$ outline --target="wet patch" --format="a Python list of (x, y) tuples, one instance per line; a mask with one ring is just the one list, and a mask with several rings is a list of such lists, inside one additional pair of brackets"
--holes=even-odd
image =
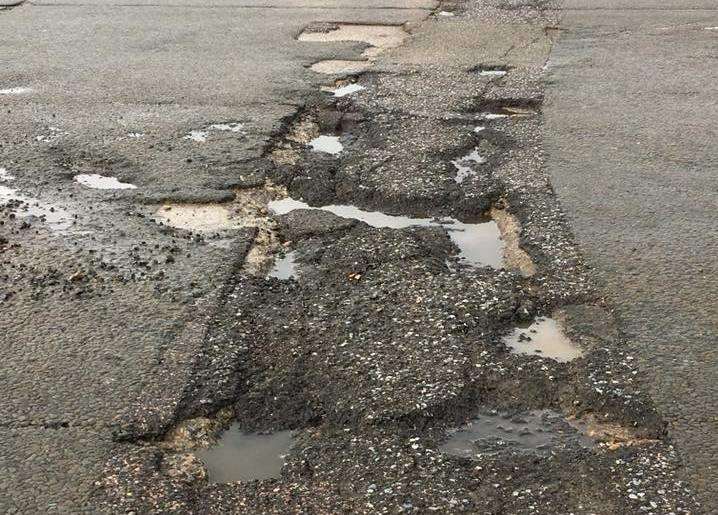
[(98, 174), (79, 174), (74, 177), (74, 180), (86, 187), (94, 189), (135, 189), (138, 187), (133, 184), (120, 182), (116, 177), (103, 176)]
[(520, 325), (513, 332), (502, 339), (503, 343), (510, 348), (512, 353), (535, 356), (552, 359), (559, 362), (568, 362), (581, 357), (583, 353), (565, 334), (560, 325), (555, 319), (546, 317), (538, 317), (532, 324)]
[(338, 136), (321, 135), (309, 141), (308, 145), (316, 152), (321, 152), (336, 156), (342, 152), (343, 146)]
[(331, 42), (352, 41), (368, 43), (372, 48), (367, 49), (362, 55), (370, 58), (376, 56), (385, 49), (399, 47), (408, 35), (401, 25), (373, 25), (351, 24), (318, 24), (307, 28), (299, 35), (298, 40), (308, 42)]
[(348, 75), (361, 73), (367, 70), (371, 67), (371, 62), (367, 61), (349, 60), (324, 60), (311, 65), (310, 69), (314, 72), (331, 75)]
[(70, 213), (60, 208), (47, 204), (45, 204), (36, 199), (19, 194), (15, 189), (0, 185), (0, 205), (6, 206), (15, 217), (22, 218), (36, 218), (47, 224), (52, 230), (59, 231), (63, 231), (69, 228), (73, 223), (73, 218)]
[(208, 474), (208, 478), (211, 483), (226, 483), (238, 481), (249, 481), (276, 478), (280, 477), (281, 470), (285, 462), (285, 456), (290, 452), (294, 439), (291, 431), (282, 431), (269, 434), (255, 434), (242, 432), (237, 423), (222, 433), (217, 444), (207, 449), (195, 451), (195, 455), (205, 464)]
[(27, 87), (14, 87), (10, 88), (0, 89), (0, 95), (25, 95), (34, 92), (33, 88)]
[(452, 163), (457, 170), (455, 181), (460, 184), (470, 177), (476, 175), (473, 165), (486, 163), (486, 159), (480, 155), (478, 148), (474, 148), (470, 153), (458, 159), (452, 161)]
[(286, 280), (296, 278), (297, 274), (296, 255), (296, 251), (291, 251), (275, 260), (275, 262), (272, 268), (269, 272), (267, 276), (268, 277), (276, 278), (282, 280)]
[(480, 415), (465, 425), (451, 432), (448, 440), (440, 446), (440, 452), (463, 457), (471, 457), (480, 454), (509, 450), (515, 452), (542, 453), (549, 452), (553, 447), (573, 441), (587, 447), (593, 446), (593, 441), (572, 428), (559, 413), (548, 410), (537, 410), (521, 415), (512, 415), (492, 413)]
[(413, 218), (401, 215), (391, 215), (376, 211), (366, 211), (351, 205), (330, 205), (314, 208), (303, 202), (288, 198), (270, 202), (268, 208), (277, 215), (285, 214), (296, 209), (319, 209), (330, 212), (338, 216), (362, 221), (373, 227), (401, 229), (415, 226), (434, 227), (443, 227), (448, 233), (452, 241), (459, 249), (461, 258), (468, 264), (476, 266), (490, 266), (494, 268), (501, 268), (503, 263), (503, 243), (497, 224), (493, 220), (481, 223), (464, 223), (452, 218), (437, 219), (433, 218)]

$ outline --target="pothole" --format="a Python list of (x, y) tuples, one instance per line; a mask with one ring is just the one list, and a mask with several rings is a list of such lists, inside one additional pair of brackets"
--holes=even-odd
[(472, 165), (473, 164), (486, 164), (486, 159), (479, 153), (479, 149), (476, 147), (468, 154), (458, 159), (452, 161), (452, 163), (457, 170), (457, 173), (455, 177), (455, 182), (461, 184), (468, 178), (477, 175)]
[(24, 95), (32, 93), (34, 90), (29, 87), (14, 87), (10, 88), (0, 89), (0, 95)]
[[(6, 186), (0, 185), (0, 204), (7, 206), (12, 214), (19, 218), (36, 218), (45, 223), (53, 230), (58, 231), (63, 231), (69, 228), (73, 223), (73, 218), (71, 214), (63, 209), (52, 205), (43, 203), (37, 199), (19, 194), (17, 190)], [(6, 176), (2, 181), (9, 180), (10, 176)]]
[(360, 60), (324, 60), (311, 65), (310, 69), (315, 72), (330, 75), (350, 75), (362, 73), (371, 67), (371, 62)]
[(532, 323), (520, 325), (515, 328), (513, 332), (502, 339), (503, 343), (515, 354), (529, 355), (552, 359), (559, 362), (569, 362), (582, 356), (583, 352), (566, 336), (559, 323), (555, 319), (546, 317), (538, 317)]
[(504, 450), (534, 453), (548, 452), (555, 446), (574, 442), (586, 447), (594, 446), (593, 440), (572, 428), (560, 414), (549, 410), (536, 410), (520, 415), (513, 415), (494, 413), (481, 414), (465, 425), (451, 432), (447, 441), (440, 446), (440, 452), (463, 457), (472, 457), (479, 454), (497, 452)]
[(338, 136), (320, 135), (309, 141), (308, 145), (316, 152), (321, 152), (336, 156), (342, 152), (343, 146)]
[(452, 218), (437, 219), (433, 218), (415, 218), (399, 215), (391, 215), (376, 211), (366, 211), (351, 205), (330, 205), (314, 208), (303, 202), (288, 197), (280, 200), (270, 201), (268, 208), (277, 215), (285, 214), (296, 209), (321, 209), (342, 217), (356, 219), (364, 222), (373, 227), (401, 229), (416, 226), (425, 226), (442, 227), (446, 229), (452, 241), (459, 249), (461, 259), (468, 264), (475, 266), (489, 266), (495, 268), (501, 268), (503, 263), (503, 252), (504, 246), (497, 224), (492, 220), (481, 223), (464, 223)]
[(292, 431), (283, 431), (267, 434), (244, 433), (236, 422), (222, 433), (217, 444), (205, 449), (195, 450), (195, 455), (202, 461), (207, 469), (209, 482), (214, 483), (226, 483), (238, 481), (249, 481), (276, 478), (280, 476), (282, 468), (294, 442)]
[(282, 280), (286, 280), (294, 278), (297, 276), (296, 251), (290, 251), (276, 259), (272, 268), (269, 272), (267, 276), (268, 277), (276, 278)]
[(95, 189), (135, 189), (138, 187), (133, 184), (120, 182), (116, 177), (103, 176), (98, 174), (78, 174), (73, 179), (84, 186)]
[(408, 34), (401, 25), (370, 25), (337, 23), (335, 24), (315, 24), (304, 30), (298, 37), (298, 41), (315, 42), (330, 42), (351, 41), (364, 42), (372, 46), (361, 55), (368, 58), (373, 58), (386, 49), (400, 46)]

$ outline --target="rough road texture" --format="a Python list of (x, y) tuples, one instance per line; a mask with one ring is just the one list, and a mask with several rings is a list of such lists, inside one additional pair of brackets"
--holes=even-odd
[[(2, 263), (3, 390), (14, 393), (2, 399), (0, 506), (11, 512), (308, 512), (675, 513), (700, 511), (688, 486), (680, 480), (682, 462), (641, 379), (630, 344), (584, 262), (548, 180), (542, 145), (545, 64), (557, 31), (558, 13), (551, 2), (489, 1), (442, 5), (453, 17), (432, 10), (435, 4), (392, 2), (307, 7), (289, 0), (264, 9), (226, 4), (108, 7), (41, 2), (0, 13), (11, 65), (0, 72), (0, 88), (27, 88), (0, 96), (7, 120), (0, 129), (2, 186), (13, 190), (3, 205)], [(279, 478), (253, 482), (211, 484), (191, 449), (212, 442), (231, 419), (247, 431), (295, 430), (295, 440)], [(383, 51), (361, 77), (320, 76), (307, 67), (320, 59), (359, 59), (366, 42), (297, 42), (303, 28), (331, 32), (337, 22), (404, 24), (409, 36), (400, 47)], [(498, 412), (519, 424), (540, 412), (551, 438), (551, 445), (518, 447), (480, 439), (465, 457), (442, 452), (441, 445), (465, 423), (488, 412)], [(569, 363), (510, 352), (503, 339), (518, 323), (553, 314), (584, 353)], [(491, 223), (488, 212), (501, 224), (506, 248), (504, 266), (469, 266), (454, 243), (456, 224)], [(378, 228), (319, 209), (343, 202), (368, 210), (435, 220), (424, 227)], [(103, 173), (137, 185), (136, 190), (90, 190), (72, 180), (77, 173)], [(296, 252), (298, 276), (284, 280), (265, 276), (272, 259), (288, 251)], [(319, 134), (340, 136), (345, 150), (335, 157), (308, 150), (307, 142)], [(310, 207), (277, 216), (267, 211), (267, 201), (289, 195)], [(485, 158), (459, 183), (453, 162), (475, 149)], [(354, 80), (366, 89), (337, 99), (320, 88), (341, 85)], [(62, 207), (73, 223), (60, 229), (51, 222)], [(54, 206), (44, 217), (27, 216), (37, 202)]]
[(713, 2), (586, 2), (576, 0), (567, 2), (562, 24), (566, 31), (552, 52), (545, 131), (552, 181), (572, 223), (580, 243), (598, 273), (630, 338), (630, 346), (646, 374), (646, 385), (669, 423), (670, 432), (687, 460), (686, 477), (690, 478), (709, 512), (718, 507), (718, 494), (715, 478), (718, 473), (718, 409), (716, 402), (718, 379), (716, 340), (718, 325), (718, 260), (718, 235), (714, 218), (718, 207), (718, 155), (714, 120), (718, 114), (716, 102), (718, 71), (712, 62), (718, 48), (718, 13)]

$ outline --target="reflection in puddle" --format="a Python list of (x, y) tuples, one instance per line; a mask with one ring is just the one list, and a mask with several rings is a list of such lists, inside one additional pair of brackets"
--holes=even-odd
[(292, 251), (278, 259), (276, 259), (273, 267), (268, 274), (268, 276), (282, 280), (288, 280), (297, 276), (296, 251)]
[(136, 189), (137, 187), (133, 184), (120, 182), (116, 177), (109, 177), (96, 174), (80, 174), (73, 177), (77, 182), (87, 187), (95, 189)]
[(510, 416), (503, 414), (482, 414), (464, 426), (452, 432), (450, 437), (439, 449), (445, 453), (465, 457), (470, 457), (483, 452), (494, 452), (506, 449), (521, 452), (530, 452), (545, 451), (558, 444), (573, 439), (585, 446), (593, 446), (593, 441), (571, 428), (560, 414), (547, 410), (537, 410), (518, 416)]
[(49, 225), (52, 230), (61, 231), (68, 229), (72, 225), (73, 221), (72, 216), (66, 211), (60, 208), (50, 205), (41, 203), (39, 200), (19, 194), (15, 189), (0, 185), (0, 205), (6, 205), (10, 207), (13, 214), (20, 218), (36, 217)]
[(475, 148), (468, 154), (458, 159), (451, 161), (457, 170), (455, 181), (460, 184), (467, 178), (476, 174), (471, 164), (482, 164), (486, 163), (486, 159), (479, 154), (479, 148)]
[(582, 356), (582, 352), (564, 333), (559, 324), (554, 318), (540, 317), (530, 324), (517, 327), (511, 334), (503, 338), (503, 342), (510, 348), (512, 353), (536, 356), (553, 359), (559, 362), (568, 362)]
[(284, 457), (288, 454), (293, 442), (291, 431), (282, 431), (270, 434), (250, 434), (242, 432), (237, 424), (233, 424), (230, 428), (223, 432), (218, 443), (210, 448), (196, 451), (196, 455), (206, 466), (208, 473), (209, 481), (213, 483), (224, 483), (238, 481), (248, 481), (275, 478), (279, 477), (285, 461)]
[(13, 87), (15, 88), (0, 89), (0, 95), (18, 95), (29, 94), (33, 92), (33, 89), (29, 87)]
[(349, 95), (360, 91), (365, 89), (364, 86), (355, 83), (351, 83), (342, 87), (340, 87), (332, 91), (334, 97), (341, 97)]
[(439, 220), (430, 218), (414, 218), (398, 215), (390, 215), (380, 212), (373, 212), (365, 211), (351, 205), (330, 205), (314, 208), (303, 202), (288, 198), (270, 202), (268, 206), (271, 211), (278, 215), (285, 214), (296, 209), (321, 209), (342, 217), (360, 220), (373, 227), (398, 229), (416, 226), (425, 226), (442, 227), (446, 229), (452, 241), (460, 249), (460, 257), (470, 264), (480, 266), (490, 266), (494, 268), (502, 268), (504, 246), (497, 224), (493, 221), (472, 224), (464, 223), (452, 218), (447, 218)]
[(308, 144), (312, 147), (312, 151), (327, 153), (333, 155), (338, 155), (343, 150), (343, 146), (338, 137), (334, 136), (321, 135), (311, 140)]
[(372, 64), (368, 61), (344, 60), (326, 60), (315, 63), (310, 67), (312, 71), (319, 73), (333, 75), (346, 75), (357, 74), (366, 71)]

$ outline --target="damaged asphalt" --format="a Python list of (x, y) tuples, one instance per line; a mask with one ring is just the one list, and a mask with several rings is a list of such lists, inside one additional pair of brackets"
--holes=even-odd
[[(108, 6), (42, 0), (0, 13), (7, 65), (0, 74), (0, 89), (28, 88), (1, 96), (0, 185), (33, 200), (4, 202), (0, 210), (0, 324), (4, 329), (2, 388), (9, 393), (1, 401), (0, 505), (6, 512), (211, 513), (465, 512), (484, 513), (698, 513), (704, 511), (683, 474), (683, 461), (649, 392), (623, 329), (584, 258), (553, 190), (543, 148), (545, 69), (558, 35), (561, 12), (549, 1), (406, 2), (233, 4), (228, 2)], [(230, 423), (252, 434), (292, 430), (292, 444), (278, 477), (256, 481), (214, 483), (194, 451), (215, 443)], [(552, 437), (547, 445), (514, 445), (478, 438), (465, 456), (445, 452), (445, 443), (464, 426), (490, 413), (520, 425), (540, 415)], [(582, 352), (569, 362), (512, 352), (504, 338), (541, 315), (553, 317)], [(451, 237), (458, 227), (493, 222), (501, 232), (502, 266), (468, 263)], [(376, 47), (361, 41), (298, 41), (302, 31), (337, 31), (340, 23), (402, 26), (407, 35), (400, 46)], [(331, 204), (431, 221), (397, 229), (330, 213)], [(137, 189), (91, 190), (73, 178), (80, 173), (111, 176)], [(315, 62), (360, 61), (367, 70), (351, 75), (319, 74), (310, 68)], [(31, 212), (34, 204), (69, 213), (70, 224), (59, 228)], [(343, 149), (335, 155), (313, 151), (310, 142), (320, 135), (338, 137)], [(292, 253), (294, 276), (268, 277), (274, 261)], [(459, 183), (454, 162), (473, 151), (480, 155)], [(273, 213), (273, 202), (289, 198), (303, 202), (300, 209)], [(337, 98), (325, 90), (352, 83), (364, 88)]]

